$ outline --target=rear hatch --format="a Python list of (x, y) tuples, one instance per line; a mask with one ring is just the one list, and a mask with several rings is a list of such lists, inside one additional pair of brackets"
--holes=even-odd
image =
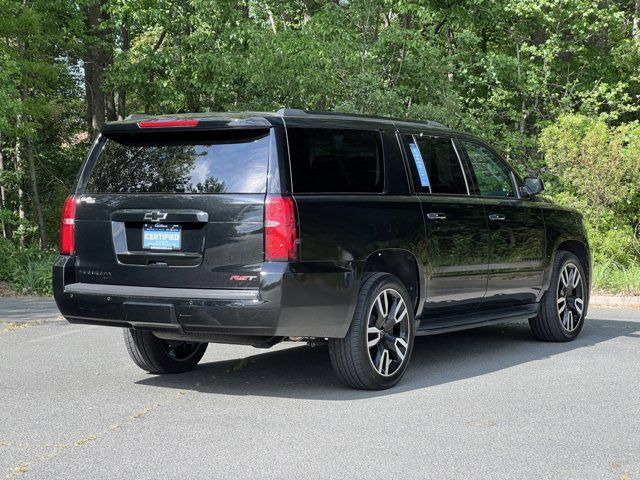
[(148, 130), (119, 131), (105, 134), (90, 156), (78, 186), (75, 226), (76, 276), (78, 282), (124, 285), (184, 288), (219, 288), (256, 287), (263, 256), (263, 216), (272, 130), (265, 128), (211, 130), (154, 128)]

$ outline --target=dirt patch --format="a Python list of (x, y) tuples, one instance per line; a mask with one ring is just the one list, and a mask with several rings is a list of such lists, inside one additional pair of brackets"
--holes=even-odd
[(52, 296), (44, 296), (28, 291), (21, 291), (12, 289), (9, 283), (5, 281), (0, 280), (0, 298), (4, 298), (27, 297), (41, 299), (52, 299)]
[(0, 335), (4, 334), (5, 333), (24, 328), (31, 326), (31, 323), (19, 323), (11, 322), (9, 323), (0, 323)]
[(12, 289), (6, 281), (0, 281), (0, 297), (10, 297), (21, 296), (25, 295), (22, 292), (18, 292)]
[(596, 307), (613, 308), (617, 308), (640, 309), (640, 296), (635, 296), (629, 295), (625, 296), (615, 295), (592, 295), (590, 298), (590, 305)]

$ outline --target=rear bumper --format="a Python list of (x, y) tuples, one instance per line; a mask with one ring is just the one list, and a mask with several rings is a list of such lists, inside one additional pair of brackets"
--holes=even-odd
[(75, 278), (74, 257), (59, 256), (53, 268), (54, 295), (61, 313), (69, 322), (120, 327), (185, 334), (209, 333), (232, 335), (276, 337), (317, 337), (340, 338), (346, 335), (355, 307), (357, 289), (358, 267), (354, 264), (264, 263), (260, 275), (260, 287), (256, 289), (193, 289), (78, 283)]

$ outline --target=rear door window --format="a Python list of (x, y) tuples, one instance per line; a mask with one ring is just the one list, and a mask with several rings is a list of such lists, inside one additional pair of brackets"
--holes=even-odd
[(381, 193), (384, 189), (384, 167), (380, 135), (378, 131), (339, 129), (323, 129), (289, 128), (287, 132), (289, 144), (293, 189), (294, 193)]
[(414, 186), (417, 192), (440, 194), (468, 194), (467, 184), (460, 160), (453, 144), (452, 139), (444, 137), (416, 135), (405, 135), (405, 144), (413, 176)]
[(111, 134), (107, 139), (91, 171), (86, 187), (87, 193), (174, 193), (197, 194), (232, 193), (265, 193), (270, 146), (269, 130), (247, 131), (219, 130), (221, 131), (131, 133)]

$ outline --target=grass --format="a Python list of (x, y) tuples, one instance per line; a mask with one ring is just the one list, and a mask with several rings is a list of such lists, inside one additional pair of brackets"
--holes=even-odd
[(604, 293), (626, 295), (640, 295), (640, 265), (626, 266), (621, 266), (612, 262), (594, 265), (593, 278), (593, 289)]
[(0, 281), (6, 281), (12, 289), (18, 292), (48, 296), (52, 295), (52, 286), (51, 282), (52, 272), (52, 267), (57, 255), (55, 251), (49, 250), (41, 250), (37, 245), (19, 246), (9, 241), (0, 239)]

